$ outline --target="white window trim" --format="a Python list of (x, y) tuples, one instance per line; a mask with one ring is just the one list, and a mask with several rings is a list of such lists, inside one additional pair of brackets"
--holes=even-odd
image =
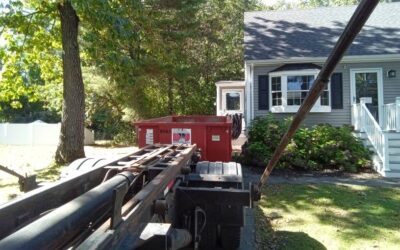
[[(314, 75), (316, 80), (319, 70), (298, 70), (296, 71), (285, 71), (275, 72), (269, 73), (269, 102), (270, 112), (275, 113), (296, 113), (301, 105), (295, 105), (287, 106), (287, 76), (310, 75)], [(281, 77), (282, 104), (283, 105), (277, 106), (272, 106), (272, 77)], [(330, 82), (328, 83), (329, 101), (329, 106), (321, 106), (319, 97), (317, 101), (313, 107), (310, 112), (319, 113), (326, 113), (331, 112), (331, 100), (330, 96), (331, 96)]]
[[(229, 89), (223, 89), (221, 90), (222, 94), (222, 109), (224, 114), (228, 114), (243, 113), (244, 109), (244, 93), (243, 89), (236, 88), (233, 88)], [(239, 101), (240, 108), (237, 110), (230, 110), (226, 109), (226, 103), (227, 105), (226, 98), (226, 94), (228, 93), (239, 93), (240, 103)]]

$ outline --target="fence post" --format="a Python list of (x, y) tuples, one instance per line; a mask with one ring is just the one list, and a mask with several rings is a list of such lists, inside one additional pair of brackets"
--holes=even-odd
[(396, 97), (395, 106), (395, 112), (396, 132), (400, 132), (400, 97)]

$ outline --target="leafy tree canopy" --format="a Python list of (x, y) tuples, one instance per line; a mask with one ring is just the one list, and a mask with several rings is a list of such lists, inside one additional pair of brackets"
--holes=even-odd
[[(83, 73), (85, 83), (87, 87), (87, 125), (94, 126), (101, 120), (103, 125), (107, 126), (117, 119), (128, 120), (173, 114), (214, 114), (215, 82), (224, 79), (243, 79), (243, 11), (259, 10), (263, 8), (258, 0), (168, 0), (99, 1), (95, 0), (73, 0), (72, 4), (80, 19), (80, 42), (82, 64), (86, 68)], [(49, 110), (56, 114), (61, 112), (62, 92), (62, 53), (60, 33), (60, 23), (55, 5), (62, 0), (41, 1), (37, 0), (11, 0), (0, 5), (0, 11), (5, 14), (0, 16), (1, 37), (7, 42), (0, 49), (0, 60), (3, 65), (0, 93), (0, 119), (11, 119), (12, 114), (26, 115), (34, 109), (38, 112)], [(285, 5), (284, 1), (270, 8), (309, 7), (354, 4), (359, 0), (302, 0), (295, 6)]]
[[(1, 37), (5, 41), (4, 45), (0, 47), (0, 60), (3, 66), (0, 82), (1, 86), (0, 91), (0, 110), (14, 110), (15, 114), (35, 111), (40, 112), (47, 110), (51, 110), (53, 114), (59, 112), (61, 108), (61, 60), (60, 28), (56, 16), (54, 5), (48, 1), (44, 2), (40, 1), (30, 1), (26, 2), (10, 0), (7, 4), (1, 3), (0, 10), (4, 15), (0, 16)], [(0, 116), (0, 120), (8, 117), (6, 116)], [(13, 119), (9, 115), (8, 119)], [(33, 105), (28, 103), (36, 103)]]
[[(113, 87), (113, 103), (118, 103), (119, 109), (138, 117), (151, 117), (174, 113), (214, 113), (214, 81), (221, 79), (239, 79), (243, 77), (242, 37), (243, 39), (242, 23), (244, 11), (257, 9), (260, 5), (254, 0), (228, 0), (224, 1), (210, 0), (163, 1), (159, 0), (109, 1), (98, 1), (94, 0), (82, 1), (72, 1), (80, 19), (81, 29), (80, 43), (83, 49), (81, 55), (83, 66), (96, 68), (95, 72), (106, 79), (108, 84)], [(0, 102), (9, 104), (11, 109), (26, 109), (26, 102), (36, 102), (40, 101), (44, 104), (43, 108), (60, 112), (62, 95), (62, 78), (60, 26), (55, 7), (58, 0), (48, 1), (33, 0), (27, 1), (12, 0), (0, 7), (5, 14), (0, 19), (2, 37), (7, 41), (0, 51), (0, 59), (4, 65), (0, 94)], [(92, 75), (84, 75), (84, 79), (87, 83)]]

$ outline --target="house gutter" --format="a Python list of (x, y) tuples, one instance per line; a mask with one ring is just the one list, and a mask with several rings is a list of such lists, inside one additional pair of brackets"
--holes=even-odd
[[(290, 58), (279, 58), (275, 59), (255, 60), (245, 60), (245, 64), (256, 65), (260, 65), (260, 66), (277, 64), (296, 63), (324, 63), (327, 59), (327, 57), (294, 57)], [(381, 54), (379, 55), (366, 55), (348, 56), (344, 56), (340, 62), (343, 63), (356, 63), (379, 62), (391, 62), (400, 61), (400, 54)]]

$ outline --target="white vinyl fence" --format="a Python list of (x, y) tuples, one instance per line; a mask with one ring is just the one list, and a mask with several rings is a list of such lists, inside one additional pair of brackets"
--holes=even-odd
[[(31, 123), (27, 124), (5, 123), (0, 123), (0, 144), (17, 145), (57, 145), (59, 140), (60, 129), (61, 123), (54, 124), (50, 124), (38, 121)], [(94, 136), (93, 132), (85, 128), (84, 135), (84, 144), (87, 145), (94, 144)]]

